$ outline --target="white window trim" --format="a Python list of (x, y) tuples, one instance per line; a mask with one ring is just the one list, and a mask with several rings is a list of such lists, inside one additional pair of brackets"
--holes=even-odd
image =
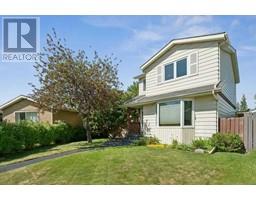
[[(194, 99), (190, 98), (184, 98), (186, 99), (182, 99), (183, 109), (182, 113), (183, 111), (182, 118), (183, 116), (182, 121), (182, 128), (194, 128), (195, 124), (195, 118), (194, 103)], [(191, 118), (192, 122), (192, 125), (184, 125), (184, 101), (192, 101), (192, 120)]]
[[(168, 82), (180, 79), (181, 78), (188, 77), (190, 74), (189, 60), (188, 58), (190, 57), (186, 56), (184, 57), (183, 57), (174, 61), (163, 64), (163, 67), (162, 74), (164, 84), (166, 82)], [(187, 63), (187, 75), (181, 76), (182, 77), (177, 77), (177, 62), (181, 60), (184, 60), (182, 59), (186, 59)], [(170, 65), (168, 64), (173, 64), (174, 68), (174, 77), (173, 79), (165, 80), (165, 66)]]
[[(199, 55), (198, 51), (190, 53), (188, 56), (185, 56), (176, 60), (171, 61), (163, 63), (162, 66), (162, 77), (163, 77), (161, 82), (162, 84), (165, 83), (173, 82), (178, 80), (190, 77), (195, 76), (199, 74), (198, 65)], [(177, 77), (177, 65), (176, 63), (181, 60), (184, 60), (182, 59), (187, 59), (187, 75), (181, 76), (182, 77)], [(173, 79), (165, 80), (165, 66), (173, 63), (174, 65), (174, 77)], [(191, 54), (193, 54), (196, 53), (197, 55), (197, 72), (193, 74), (191, 74), (190, 67), (190, 58)]]
[[(157, 128), (194, 128), (195, 126), (195, 118), (194, 103), (194, 99), (192, 98), (183, 98), (185, 99), (180, 99), (166, 100), (157, 102)], [(161, 125), (160, 127), (159, 122), (159, 109), (160, 105), (158, 104), (172, 102), (172, 101), (176, 101), (179, 100), (180, 102), (180, 126), (175, 126)], [(192, 101), (192, 125), (184, 125), (184, 101)]]
[(15, 111), (14, 113), (15, 121), (16, 123), (16, 113), (37, 113), (37, 121), (39, 121), (39, 112), (37, 111)]

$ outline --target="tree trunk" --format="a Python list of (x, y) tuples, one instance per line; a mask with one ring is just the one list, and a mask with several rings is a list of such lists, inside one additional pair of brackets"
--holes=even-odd
[(89, 120), (90, 119), (84, 119), (83, 121), (83, 125), (86, 130), (86, 134), (88, 143), (92, 143), (92, 138), (90, 129)]

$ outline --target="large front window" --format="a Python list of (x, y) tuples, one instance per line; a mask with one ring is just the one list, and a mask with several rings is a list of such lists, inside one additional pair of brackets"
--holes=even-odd
[(192, 119), (193, 121), (193, 114), (192, 116), (193, 110), (193, 102), (190, 100), (177, 100), (168, 102), (160, 103), (159, 104), (159, 126), (192, 126), (193, 124)]
[(159, 125), (162, 126), (180, 126), (180, 101), (171, 101), (173, 102), (164, 103), (160, 103), (159, 106)]
[(38, 113), (36, 112), (16, 112), (15, 115), (15, 121), (18, 122), (26, 120), (34, 121), (34, 122), (38, 121)]

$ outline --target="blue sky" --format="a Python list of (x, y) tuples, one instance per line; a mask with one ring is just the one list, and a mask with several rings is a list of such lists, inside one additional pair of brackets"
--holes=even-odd
[[(240, 99), (242, 94), (246, 95), (248, 103), (251, 108), (255, 107), (253, 97), (256, 91), (256, 16), (40, 16), (40, 33), (41, 47), (45, 45), (46, 34), (50, 32), (52, 28), (55, 28), (58, 35), (66, 38), (68, 46), (74, 49), (83, 49), (87, 52), (91, 52), (90, 46), (102, 55), (109, 55), (113, 52), (116, 57), (122, 61), (119, 67), (119, 77), (124, 85), (124, 89), (133, 82), (133, 77), (141, 73), (139, 66), (169, 41), (174, 38), (184, 37), (220, 32), (227, 32), (231, 41), (233, 46), (237, 49), (240, 74), (241, 83), (237, 85), (237, 99)], [(31, 88), (28, 84), (29, 82), (36, 83), (34, 75), (34, 69), (31, 63), (6, 63), (0, 62), (0, 104), (21, 94), (30, 94)], [(0, 39), (1, 47), (2, 49), (2, 39)], [(0, 27), (2, 27), (2, 22), (0, 22)]]

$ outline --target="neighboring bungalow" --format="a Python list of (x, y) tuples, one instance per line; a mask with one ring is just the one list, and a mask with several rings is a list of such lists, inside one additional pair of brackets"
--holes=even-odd
[(46, 122), (52, 124), (56, 122), (57, 121), (62, 121), (73, 126), (81, 126), (82, 124), (81, 118), (79, 117), (78, 113), (73, 111), (67, 110), (62, 110), (55, 112), (40, 109), (38, 105), (32, 98), (22, 95), (11, 100), (0, 106), (0, 110), (2, 110), (2, 117), (3, 121), (14, 123), (14, 122), (18, 122), (24, 120), (29, 120), (33, 121)]
[(205, 35), (187, 38), (175, 39), (170, 42), (148, 60), (141, 66), (142, 74), (134, 78), (139, 81), (139, 95), (125, 105), (128, 107), (135, 108), (140, 110), (142, 132), (147, 136), (154, 136), (160, 139), (161, 143), (171, 143), (174, 139), (181, 143), (191, 143), (194, 138), (204, 138), (211, 137), (214, 133), (218, 132), (218, 118), (235, 116), (236, 110), (236, 86), (240, 81), (236, 50), (232, 46), (229, 40), (227, 33), (219, 33), (217, 34)]

